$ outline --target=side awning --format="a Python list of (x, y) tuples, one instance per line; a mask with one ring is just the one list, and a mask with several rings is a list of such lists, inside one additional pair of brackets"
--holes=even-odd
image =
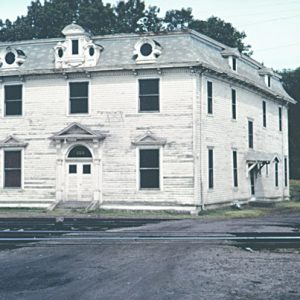
[(246, 153), (245, 158), (247, 165), (247, 169), (246, 176), (248, 177), (249, 174), (252, 169), (257, 168), (257, 172), (259, 172), (265, 165), (269, 164), (274, 161), (280, 162), (278, 161), (280, 161), (279, 157), (277, 153), (268, 153), (257, 151), (250, 151)]

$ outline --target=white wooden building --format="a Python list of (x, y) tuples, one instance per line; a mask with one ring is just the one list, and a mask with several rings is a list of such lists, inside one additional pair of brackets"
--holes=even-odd
[(71, 24), (63, 29), (64, 38), (0, 43), (0, 207), (53, 207), (59, 202), (76, 201), (105, 209), (134, 209), (194, 211), (218, 205), (224, 205), (258, 199), (284, 199), (289, 197), (288, 162), (288, 105), (295, 102), (283, 89), (279, 75), (252, 59), (237, 51), (194, 31), (154, 34), (126, 34), (90, 37), (79, 25)]

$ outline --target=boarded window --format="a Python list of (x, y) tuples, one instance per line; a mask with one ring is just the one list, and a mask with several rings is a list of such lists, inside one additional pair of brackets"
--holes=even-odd
[(214, 170), (213, 167), (214, 169), (213, 154), (213, 149), (208, 149), (208, 185), (209, 189), (212, 189), (214, 186), (214, 176), (213, 172)]
[(237, 151), (233, 151), (233, 183), (234, 187), (238, 187), (238, 175), (237, 160)]
[(5, 115), (7, 116), (11, 116), (22, 115), (22, 85), (7, 85), (9, 86), (5, 86)]
[(254, 147), (253, 134), (253, 121), (248, 121), (248, 144), (249, 148), (253, 149), (252, 148)]
[(139, 161), (140, 175), (140, 188), (143, 189), (159, 189), (160, 187), (160, 183), (159, 176), (160, 178), (159, 156), (159, 150), (157, 149), (140, 149), (140, 157)]
[(4, 187), (7, 188), (20, 188), (21, 186), (21, 163), (22, 165), (21, 158), (21, 151), (19, 150), (17, 151), (4, 151)]
[(232, 89), (232, 119), (236, 119), (236, 90)]
[(88, 82), (74, 82), (70, 83), (70, 113), (73, 114), (88, 113)]
[(208, 81), (207, 84), (207, 112), (208, 114), (212, 114), (213, 112), (213, 91), (212, 82)]
[(159, 79), (142, 79), (144, 80), (139, 80), (139, 111), (142, 112), (150, 112), (154, 111), (157, 112), (160, 110), (159, 103)]

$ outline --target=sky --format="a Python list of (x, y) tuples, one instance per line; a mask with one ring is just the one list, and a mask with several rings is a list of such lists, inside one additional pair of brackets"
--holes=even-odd
[[(300, 24), (300, 0), (201, 0), (145, 0), (146, 6), (158, 6), (161, 10), (161, 16), (163, 16), (167, 10), (191, 7), (195, 18), (205, 20), (211, 16), (216, 16), (232, 24), (237, 30), (246, 32), (247, 37), (244, 42), (251, 45), (254, 52), (252, 57), (256, 60), (264, 63), (267, 67), (271, 67), (276, 70), (289, 69), (294, 69), (300, 66), (300, 36), (299, 32)], [(27, 7), (31, 2), (31, 0), (0, 0), (0, 19), (4, 20), (6, 19), (15, 20), (17, 16), (26, 15)], [(107, 1), (102, 1), (114, 4), (118, 2), (113, 0)]]

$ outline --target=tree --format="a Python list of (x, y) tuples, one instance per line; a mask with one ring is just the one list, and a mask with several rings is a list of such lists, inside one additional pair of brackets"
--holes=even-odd
[[(300, 179), (300, 129), (299, 131), (300, 125), (300, 104), (299, 102), (295, 105), (289, 106), (289, 149), (290, 171), (290, 178), (296, 179)], [(300, 101), (300, 67), (295, 70), (283, 70), (281, 73), (284, 87), (291, 97), (295, 99)]]
[(182, 30), (188, 28), (193, 29), (209, 36), (231, 47), (236, 47), (242, 52), (251, 55), (250, 46), (243, 43), (246, 33), (237, 31), (231, 24), (216, 17), (211, 17), (206, 21), (198, 20), (193, 17), (191, 8), (167, 11), (163, 19), (158, 16), (160, 9), (154, 5), (147, 8), (143, 0), (121, 0), (115, 7), (108, 4), (104, 5), (102, 0), (45, 0), (43, 5), (40, 0), (34, 0), (28, 7), (28, 11), (26, 16), (18, 17), (16, 21), (12, 22), (9, 19), (4, 22), (0, 19), (0, 41), (12, 41), (24, 39), (30, 39), (60, 37), (62, 29), (67, 25), (74, 22), (82, 26), (93, 34), (123, 33), (140, 32), (152, 32)]

